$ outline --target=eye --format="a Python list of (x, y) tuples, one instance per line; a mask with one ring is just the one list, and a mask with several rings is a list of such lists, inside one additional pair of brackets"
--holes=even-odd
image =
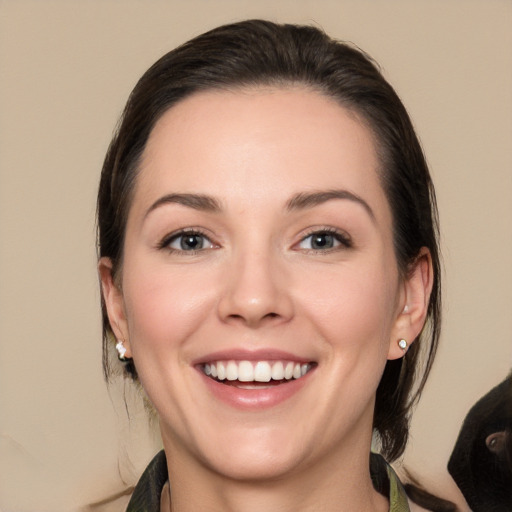
[(507, 445), (507, 439), (510, 435), (510, 432), (505, 431), (501, 431), (493, 433), (487, 436), (485, 440), (485, 443), (489, 451), (497, 454), (504, 453)]
[(175, 252), (195, 252), (208, 249), (212, 249), (216, 247), (215, 245), (207, 236), (200, 232), (194, 231), (187, 231), (174, 234), (162, 241), (161, 246)]
[(350, 238), (346, 235), (336, 231), (324, 230), (319, 230), (310, 234), (301, 240), (298, 247), (305, 250), (320, 251), (326, 251), (338, 248), (339, 247), (350, 247), (351, 243)]

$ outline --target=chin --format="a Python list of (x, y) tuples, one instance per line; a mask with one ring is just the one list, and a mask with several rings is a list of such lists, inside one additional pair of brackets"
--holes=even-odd
[(303, 439), (291, 439), (290, 429), (283, 428), (265, 429), (252, 428), (248, 431), (244, 429), (228, 429), (218, 436), (216, 442), (206, 444), (198, 447), (199, 457), (208, 468), (216, 473), (234, 480), (250, 481), (259, 480), (263, 481), (282, 478), (296, 470), (304, 461), (304, 447), (305, 443)]
[(235, 457), (228, 460), (220, 460), (210, 461), (210, 468), (217, 473), (232, 480), (252, 482), (259, 481), (263, 482), (271, 480), (276, 480), (284, 478), (297, 470), (299, 465), (298, 461), (288, 457), (276, 456), (276, 454), (260, 454), (258, 456), (248, 457), (244, 455)]

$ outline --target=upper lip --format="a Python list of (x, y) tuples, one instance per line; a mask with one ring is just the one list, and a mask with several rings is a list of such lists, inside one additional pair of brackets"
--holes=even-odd
[(210, 362), (231, 360), (240, 361), (273, 361), (282, 360), (293, 361), (299, 363), (308, 363), (313, 362), (311, 358), (304, 357), (288, 352), (276, 349), (267, 348), (263, 349), (252, 350), (242, 349), (237, 349), (223, 350), (210, 353), (196, 359), (191, 363), (194, 365), (198, 365), (205, 364)]

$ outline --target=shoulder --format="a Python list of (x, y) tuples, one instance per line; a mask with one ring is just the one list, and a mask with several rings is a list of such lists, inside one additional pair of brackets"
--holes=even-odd
[(429, 512), (429, 510), (422, 507), (416, 504), (410, 500), (409, 501), (408, 499), (409, 503), (410, 512)]

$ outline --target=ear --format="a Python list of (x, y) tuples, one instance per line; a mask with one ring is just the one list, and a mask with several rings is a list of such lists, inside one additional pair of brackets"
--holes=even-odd
[(105, 304), (110, 324), (115, 337), (122, 342), (127, 350), (126, 355), (127, 359), (131, 357), (131, 348), (129, 343), (128, 328), (125, 311), (124, 300), (120, 286), (116, 281), (113, 275), (113, 265), (111, 259), (106, 257), (101, 257), (98, 263), (98, 270), (100, 278), (103, 297)]
[(409, 270), (408, 274), (402, 284), (402, 291), (399, 299), (398, 314), (393, 327), (389, 346), (388, 359), (397, 359), (404, 356), (404, 351), (399, 347), (398, 343), (400, 339), (405, 339), (409, 345), (415, 340), (420, 333), (425, 323), (434, 279), (432, 261), (430, 251), (424, 247), (420, 251), (418, 256)]

